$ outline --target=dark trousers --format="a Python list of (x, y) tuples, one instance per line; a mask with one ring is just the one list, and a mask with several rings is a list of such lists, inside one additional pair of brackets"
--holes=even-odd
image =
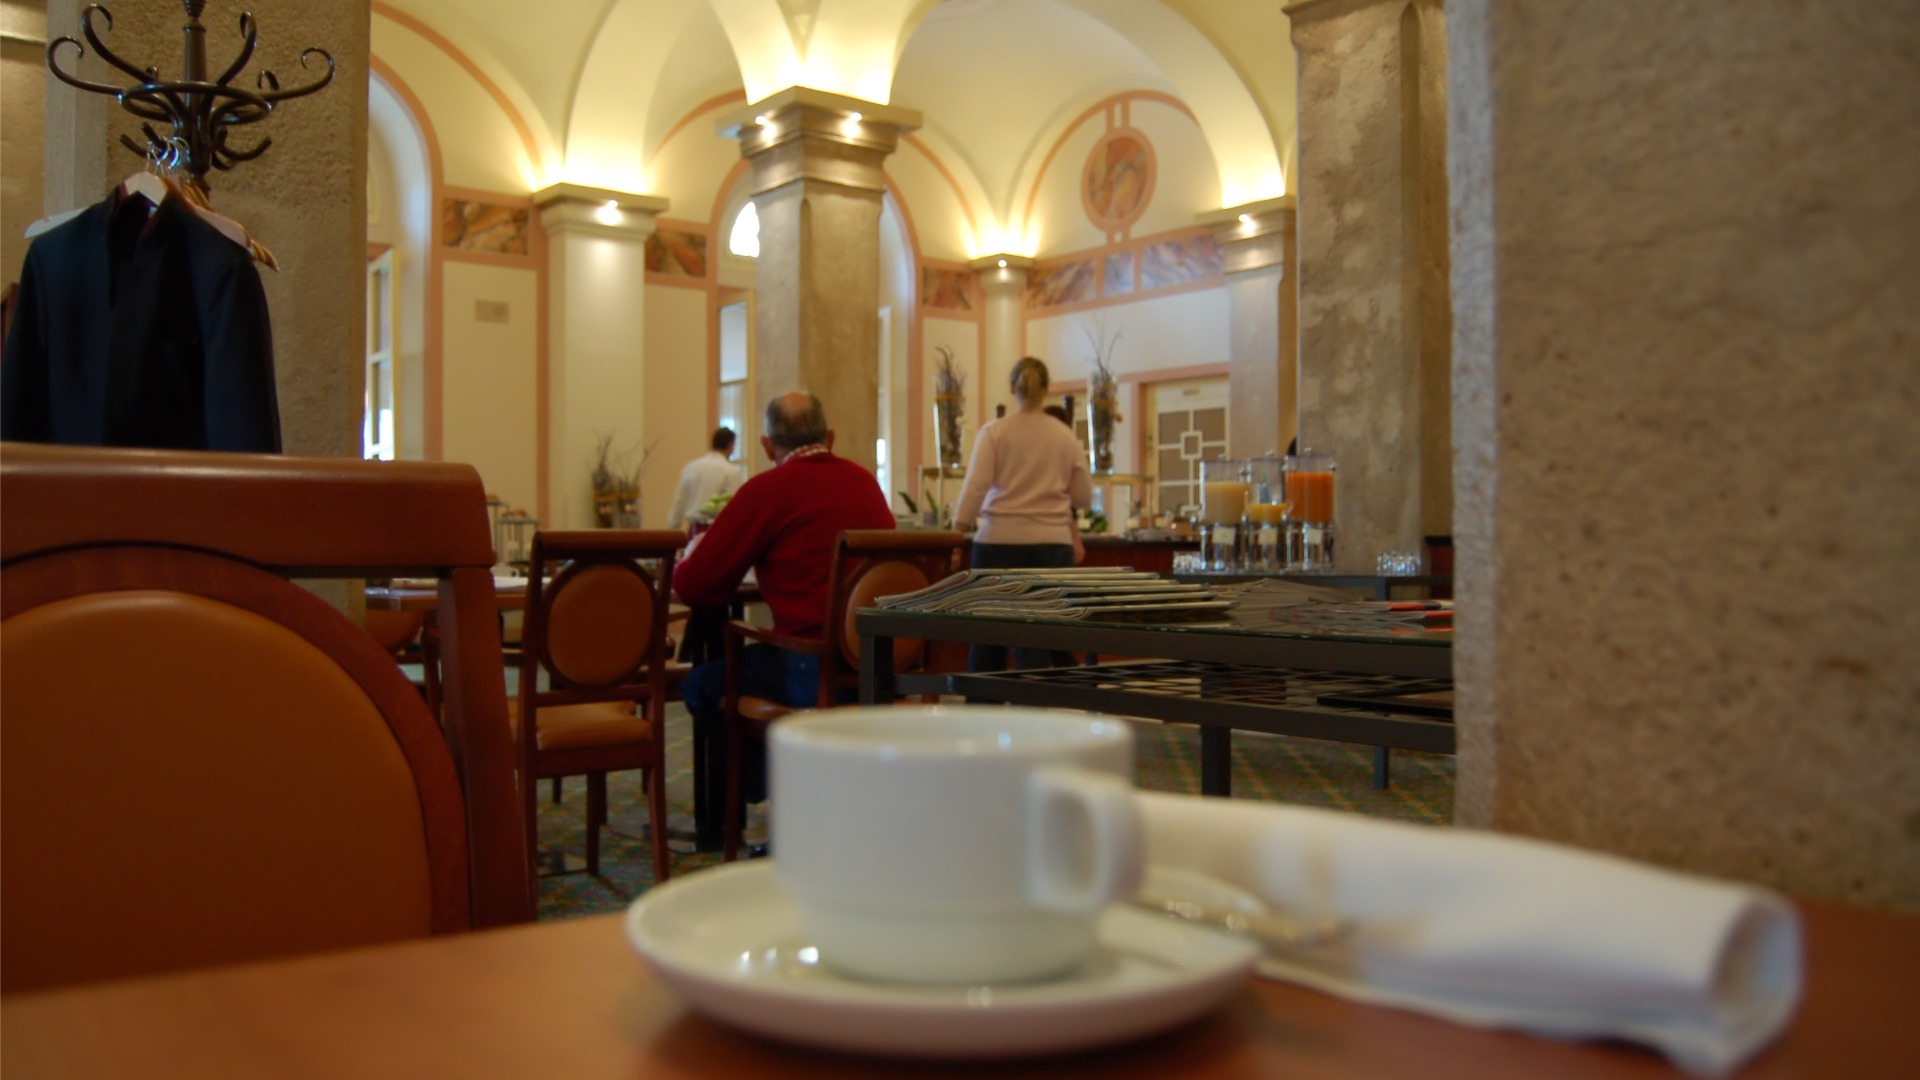
[[(1066, 568), (1073, 564), (1073, 547), (1069, 544), (989, 544), (976, 542), (972, 548), (972, 569), (979, 570), (1006, 568)], [(1079, 662), (1074, 653), (1040, 649), (1014, 648), (1013, 655), (1015, 667), (1024, 669), (1074, 665)], [(1007, 648), (994, 645), (971, 645), (969, 649), (968, 670), (973, 672), (1004, 670), (1007, 665)]]

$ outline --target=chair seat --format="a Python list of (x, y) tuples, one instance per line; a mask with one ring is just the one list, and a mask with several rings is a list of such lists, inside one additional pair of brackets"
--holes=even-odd
[(739, 715), (744, 719), (755, 721), (762, 726), (799, 710), (767, 699), (743, 695), (738, 700)]
[[(538, 749), (545, 751), (576, 749), (646, 742), (651, 738), (651, 727), (645, 718), (635, 715), (633, 702), (596, 702), (583, 704), (548, 706), (539, 710)], [(517, 738), (519, 710), (516, 703), (512, 723)]]

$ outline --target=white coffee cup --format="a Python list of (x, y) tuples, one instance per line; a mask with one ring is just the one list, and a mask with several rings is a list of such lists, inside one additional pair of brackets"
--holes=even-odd
[(1101, 908), (1136, 891), (1143, 868), (1143, 840), (1132, 794), (1133, 734), (1124, 721), (1061, 711), (971, 706), (845, 708), (792, 716), (773, 725), (769, 736), (772, 860), (825, 964), (855, 975), (882, 980), (955, 984), (1037, 980), (1064, 973), (1090, 953)]

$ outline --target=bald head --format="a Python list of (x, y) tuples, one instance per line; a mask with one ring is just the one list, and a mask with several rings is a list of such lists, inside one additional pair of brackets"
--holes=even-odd
[(771, 447), (771, 456), (780, 457), (791, 451), (805, 446), (828, 442), (829, 432), (822, 403), (811, 393), (795, 391), (775, 398), (767, 407), (765, 417), (766, 438)]

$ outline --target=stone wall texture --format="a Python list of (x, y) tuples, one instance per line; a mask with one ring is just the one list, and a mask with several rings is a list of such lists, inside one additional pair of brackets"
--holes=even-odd
[[(201, 18), (208, 31), (208, 65), (215, 76), (240, 52), (239, 14), (251, 10), (261, 31), (253, 61), (232, 83), (249, 89), (262, 67), (276, 72), (283, 88), (307, 84), (324, 68), (300, 66), (300, 52), (315, 45), (330, 52), (338, 65), (333, 84), (314, 95), (284, 102), (265, 121), (235, 130), (230, 143), (244, 148), (270, 136), (274, 143), (261, 158), (209, 176), (214, 207), (245, 225), (277, 257), (281, 270), (261, 270), (272, 316), (284, 449), (291, 454), (359, 457), (365, 355), (367, 90), (370, 23), (368, 0), (322, 3), (299, 0), (212, 0)], [(79, 136), (46, 139), (48, 188), (66, 192), (74, 207), (94, 201), (141, 164), (117, 142), (123, 132), (144, 143), (136, 118), (111, 104), (102, 112), (75, 107), (79, 93), (57, 83), (48, 103), (49, 131), (70, 114)], [(163, 79), (181, 77), (183, 10), (178, 3), (114, 4), (112, 30), (96, 18), (104, 43), (126, 61), (159, 67)], [(48, 9), (49, 37), (77, 34), (80, 3), (53, 0)], [(89, 66), (90, 76), (119, 86), (127, 78), (120, 72)]]
[(1459, 630), (1459, 820), (1817, 895), (1920, 910), (1920, 328), (1920, 19), (1899, 2), (1448, 0)]
[(1383, 550), (1417, 550), (1422, 534), (1447, 532), (1451, 508), (1445, 461), (1450, 453), (1445, 394), (1449, 348), (1444, 99), (1446, 40), (1438, 0), (1301, 0), (1287, 7), (1299, 56), (1300, 167), (1298, 188), (1300, 445), (1338, 455), (1336, 563), (1346, 572), (1370, 572)]

